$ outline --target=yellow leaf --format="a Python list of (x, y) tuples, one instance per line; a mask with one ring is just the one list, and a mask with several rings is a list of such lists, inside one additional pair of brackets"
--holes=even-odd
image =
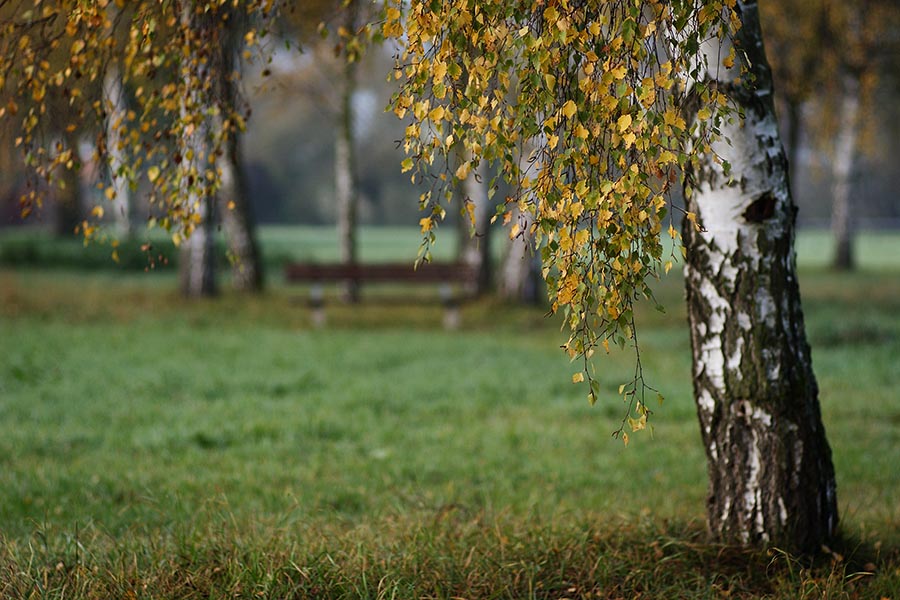
[(421, 233), (426, 233), (432, 229), (433, 225), (433, 221), (431, 217), (425, 217), (420, 219), (419, 223), (421, 228)]
[(572, 379), (573, 383), (580, 383), (584, 381), (584, 375), (582, 372), (578, 372), (573, 374)]
[(630, 114), (625, 114), (618, 118), (617, 124), (618, 132), (624, 132), (629, 128), (632, 123), (632, 118)]
[[(92, 208), (91, 215), (99, 219), (104, 217), (104, 210), (102, 206), (96, 206)], [(107, 191), (111, 190), (113, 188), (107, 188)], [(109, 195), (107, 192), (107, 196)]]
[(577, 108), (575, 104), (572, 100), (568, 100), (562, 107), (562, 113), (566, 118), (570, 118), (577, 112)]
[(148, 178), (151, 183), (155, 182), (158, 177), (160, 173), (160, 169), (156, 166), (151, 166), (148, 170), (147, 174)]
[(619, 80), (624, 79), (627, 73), (627, 68), (623, 65), (610, 70), (610, 74), (615, 78), (613, 79)]
[(455, 176), (461, 181), (465, 180), (469, 174), (470, 166), (470, 162), (465, 162), (460, 164), (455, 173)]

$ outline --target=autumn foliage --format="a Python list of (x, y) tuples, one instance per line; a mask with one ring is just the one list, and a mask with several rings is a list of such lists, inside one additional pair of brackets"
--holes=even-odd
[[(672, 266), (663, 244), (664, 232), (676, 239), (680, 215), (672, 194), (681, 190), (682, 176), (705, 150), (729, 111), (725, 94), (704, 82), (705, 66), (697, 53), (701, 45), (739, 27), (732, 1), (696, 2), (513, 2), (494, 0), (472, 4), (465, 1), (390, 3), (382, 32), (402, 45), (394, 75), (403, 85), (392, 101), (397, 117), (410, 119), (404, 143), (409, 157), (403, 165), (415, 181), (428, 184), (419, 201), (428, 214), (421, 220), (422, 232), (432, 241), (437, 223), (444, 217), (453, 182), (472, 177), (479, 162), (489, 161), (519, 192), (498, 202), (497, 217), (510, 225), (509, 236), (521, 235), (519, 223), (509, 223), (514, 207), (531, 214), (554, 312), (562, 311), (572, 334), (564, 347), (572, 358), (584, 360), (583, 372), (575, 373), (576, 382), (588, 376), (592, 402), (600, 393), (589, 359), (598, 346), (608, 351), (610, 343), (624, 346), (635, 339), (633, 306), (638, 297), (653, 298), (649, 282)], [(646, 420), (643, 379), (639, 359), (633, 383), (622, 388), (636, 410), (632, 428), (641, 428)], [(461, 144), (470, 160), (450, 169), (452, 150)]]

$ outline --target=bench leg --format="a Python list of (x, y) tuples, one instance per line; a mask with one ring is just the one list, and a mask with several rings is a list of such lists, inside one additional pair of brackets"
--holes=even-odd
[(461, 322), (461, 315), (458, 305), (445, 307), (443, 323), (445, 329), (451, 331), (459, 329)]
[(443, 325), (446, 330), (455, 330), (459, 328), (461, 324), (461, 317), (458, 300), (453, 293), (453, 287), (449, 284), (444, 282), (441, 286), (439, 291), (442, 303), (444, 307), (444, 312)]
[(309, 303), (311, 310), (311, 320), (313, 327), (318, 328), (324, 327), (327, 321), (324, 303), (324, 293), (321, 285), (315, 284), (310, 290), (310, 296)]

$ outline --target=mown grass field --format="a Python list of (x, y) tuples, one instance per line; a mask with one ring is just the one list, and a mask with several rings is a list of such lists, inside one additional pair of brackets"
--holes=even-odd
[[(216, 300), (188, 303), (176, 297), (172, 275), (5, 267), (0, 278), (0, 598), (559, 598), (900, 597), (900, 236), (872, 235), (861, 240), (861, 271), (843, 276), (826, 271), (827, 236), (806, 234), (800, 237), (801, 286), (825, 419), (836, 462), (844, 541), (810, 564), (776, 552), (748, 552), (704, 543), (705, 466), (691, 398), (688, 343), (679, 277), (669, 277), (658, 289), (668, 314), (642, 311), (642, 350), (649, 378), (667, 397), (653, 418), (654, 435), (635, 435), (628, 449), (610, 437), (625, 411), (614, 391), (632, 369), (628, 353), (600, 358), (608, 398), (590, 408), (584, 388), (570, 384), (573, 367), (558, 348), (565, 336), (543, 310), (508, 307), (487, 299), (464, 307), (461, 331), (441, 330), (441, 307), (432, 299), (329, 306), (329, 326), (312, 330), (304, 293), (277, 282), (259, 299), (226, 294)], [(334, 255), (329, 232), (266, 230), (267, 248), (279, 256), (327, 259)], [(364, 257), (383, 260), (415, 255), (416, 231), (372, 231), (363, 234)]]

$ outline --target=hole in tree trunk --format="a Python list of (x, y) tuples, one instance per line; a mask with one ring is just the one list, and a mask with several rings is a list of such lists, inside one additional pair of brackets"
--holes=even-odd
[(774, 215), (775, 209), (776, 199), (771, 192), (766, 192), (754, 200), (747, 208), (742, 215), (745, 220), (752, 223), (761, 223)]

